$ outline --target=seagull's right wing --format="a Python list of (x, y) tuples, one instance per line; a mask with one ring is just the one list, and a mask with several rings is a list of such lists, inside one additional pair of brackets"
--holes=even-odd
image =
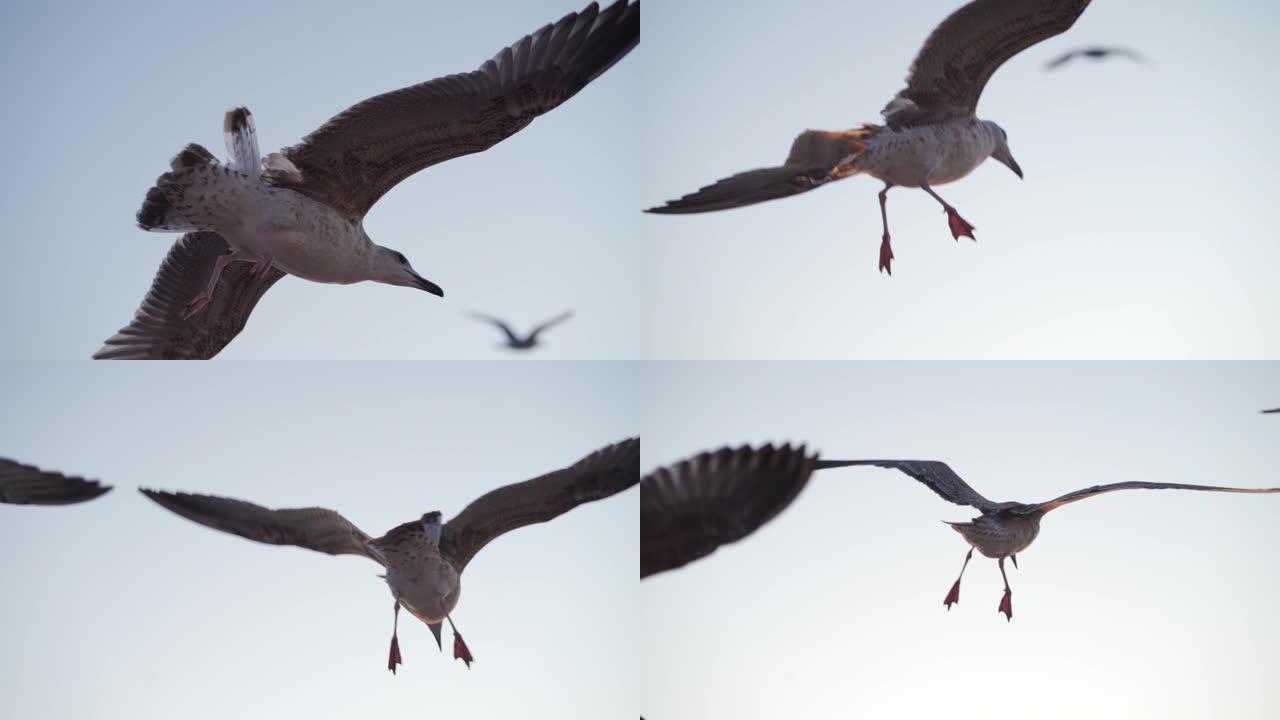
[(985, 511), (995, 509), (998, 505), (985, 498), (970, 486), (944, 462), (915, 460), (866, 460), (832, 461), (824, 460), (817, 463), (816, 469), (827, 469), (851, 466), (868, 465), (890, 469), (896, 469), (924, 484), (944, 499), (957, 505), (970, 506)]
[(1047, 502), (1025, 506), (1014, 511), (1023, 513), (1048, 512), (1061, 506), (1098, 495), (1115, 491), (1131, 489), (1176, 489), (1202, 491), (1260, 494), (1280, 493), (1280, 488), (1246, 488), (1138, 481), (1128, 481), (1086, 488), (1068, 493)]
[(323, 508), (271, 509), (236, 499), (204, 495), (140, 489), (141, 493), (172, 512), (203, 525), (262, 543), (281, 545), (292, 545), (333, 555), (346, 554), (361, 555), (383, 565), (383, 560), (369, 548), (370, 537), (335, 511)]
[(512, 328), (499, 318), (486, 314), (472, 311), (468, 313), (472, 318), (490, 323), (502, 331), (506, 336), (510, 344), (515, 344), (520, 342), (520, 338), (517, 337)]
[(273, 266), (260, 276), (251, 275), (252, 263), (236, 262), (226, 265), (210, 302), (189, 320), (180, 316), (185, 308), (206, 285), (218, 257), (231, 251), (223, 237), (211, 232), (193, 232), (185, 235), (176, 242), (162, 263), (149, 290), (132, 322), (106, 341), (103, 347), (94, 354), (93, 359), (209, 359), (216, 355), (241, 332), (258, 301), (284, 274)]
[(740, 540), (755, 531), (785, 509), (806, 486), (816, 458), (807, 454), (804, 447), (766, 445), (760, 448), (745, 447), (706, 452), (672, 466), (660, 468), (641, 480), (641, 577), (677, 568), (710, 554), (723, 545)]
[(567, 311), (548, 320), (537, 326), (530, 332), (529, 339), (535, 341), (540, 333), (571, 318), (572, 316), (572, 311)]
[(9, 504), (58, 505), (72, 504), (91, 500), (109, 491), (111, 486), (102, 486), (99, 482), (42, 470), (36, 467), (22, 464), (12, 460), (0, 458), (0, 502)]

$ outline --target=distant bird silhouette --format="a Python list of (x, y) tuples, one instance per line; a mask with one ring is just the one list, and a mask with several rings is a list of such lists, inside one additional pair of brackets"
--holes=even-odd
[(995, 502), (986, 499), (961, 479), (947, 464), (937, 461), (897, 460), (853, 460), (849, 461), (819, 461), (814, 469), (867, 465), (898, 470), (919, 481), (949, 502), (978, 509), (982, 514), (968, 523), (948, 522), (971, 545), (960, 574), (944, 600), (947, 610), (959, 600), (960, 580), (975, 547), (986, 557), (997, 558), (1004, 583), (1004, 592), (998, 610), (1012, 620), (1011, 593), (1004, 567), (1004, 558), (1009, 557), (1017, 567), (1016, 554), (1029, 546), (1039, 533), (1041, 517), (1055, 508), (1104, 493), (1129, 489), (1175, 489), (1243, 493), (1280, 493), (1280, 488), (1262, 488), (1258, 489), (1133, 481), (1094, 486), (1071, 492), (1049, 501), (1039, 503)]
[(1054, 70), (1077, 58), (1087, 58), (1093, 60), (1099, 60), (1111, 57), (1124, 57), (1142, 64), (1147, 64), (1146, 60), (1134, 50), (1121, 47), (1089, 47), (1069, 51), (1047, 62), (1045, 66), (1045, 70)]
[(472, 317), (493, 324), (505, 334), (506, 338), (505, 347), (516, 350), (530, 350), (538, 345), (539, 334), (548, 329), (567, 320), (572, 317), (572, 311), (567, 311), (535, 327), (524, 337), (518, 336), (507, 323), (493, 316), (476, 312), (467, 313)]
[(1264, 414), (1269, 414), (1280, 413), (1280, 408), (1276, 408), (1274, 409), (1264, 410), (1260, 412)]
[(79, 503), (94, 499), (108, 492), (112, 487), (102, 485), (98, 482), (50, 471), (45, 471), (33, 466), (22, 464), (12, 460), (0, 458), (0, 503), (24, 505), (62, 505)]
[(886, 206), (887, 191), (896, 186), (921, 188), (943, 206), (953, 238), (973, 237), (974, 228), (932, 188), (965, 177), (990, 156), (1022, 178), (1022, 171), (1009, 150), (1006, 132), (996, 123), (976, 118), (976, 106), (988, 80), (1001, 65), (1025, 49), (1071, 28), (1091, 0), (974, 0), (950, 15), (930, 34), (911, 66), (906, 85), (881, 111), (886, 126), (868, 124), (846, 131), (805, 131), (796, 138), (783, 165), (736, 174), (647, 212), (663, 214), (699, 213), (739, 207), (799, 194), (857, 174), (867, 174), (884, 182), (879, 199), (883, 230), (878, 269), (891, 273), (892, 253)]

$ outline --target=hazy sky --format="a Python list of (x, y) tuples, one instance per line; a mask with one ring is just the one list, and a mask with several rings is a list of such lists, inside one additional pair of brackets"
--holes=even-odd
[[(1121, 491), (1071, 505), (1047, 515), (1035, 545), (1019, 555), (1021, 569), (1007, 568), (1013, 592), (1013, 622), (996, 613), (1003, 585), (995, 562), (974, 554), (956, 606), (946, 613), (942, 601), (960, 569), (967, 546), (942, 520), (967, 520), (977, 511), (947, 503), (907, 476), (873, 467), (819, 472), (793, 505), (757, 533), (698, 562), (642, 581), (642, 687), (646, 718), (754, 718), (793, 717), (988, 718), (996, 714), (1043, 718), (1272, 718), (1280, 698), (1273, 671), (1280, 662), (1280, 586), (1274, 550), (1280, 546), (1280, 497), (1174, 491)], [(706, 363), (655, 365), (647, 370), (643, 471), (725, 444), (805, 441), (829, 457), (942, 459), (992, 500), (1041, 501), (1088, 485), (1131, 480), (1276, 487), (1280, 424), (1257, 412), (1280, 393), (1280, 364), (938, 364)]]
[(307, 364), (283, 370), (276, 364), (179, 366), (98, 364), (6, 365), (0, 379), (0, 405), (8, 409), (1, 455), (100, 479), (117, 487), (98, 501), (62, 508), (0, 506), (0, 564), (6, 574), (0, 604), (0, 715), (7, 718), (448, 717), (561, 717), (588, 720), (636, 716), (638, 490), (583, 506), (547, 524), (523, 528), (492, 542), (468, 565), (454, 618), (477, 659), (470, 670), (451, 658), (448, 627), (442, 654), (425, 625), (402, 612), (400, 634), (404, 663), (395, 677), (386, 668), (394, 602), (374, 562), (264, 545), (198, 526), (151, 503), (134, 490), (138, 486), (232, 495), (273, 507), (328, 506), (374, 535), (435, 508), (450, 517), (483, 492), (572, 463), (594, 449), (638, 433), (633, 366), (622, 364), (495, 364)]
[[(999, 163), (987, 162), (965, 180), (937, 188), (977, 229), (978, 242), (952, 240), (941, 207), (921, 191), (900, 188), (890, 192), (888, 210), (897, 258), (892, 279), (876, 271), (881, 230), (874, 178), (858, 177), (793, 198), (732, 211), (695, 216), (643, 216), (644, 276), (652, 288), (646, 308), (649, 353), (657, 358), (1275, 358), (1280, 351), (1280, 305), (1273, 280), (1280, 253), (1274, 230), (1273, 169), (1280, 161), (1273, 73), (1280, 5), (1268, 2), (1205, 3), (1193, 0), (1094, 1), (1070, 32), (1027, 51), (999, 69), (983, 96), (978, 116), (1000, 122), (1027, 177), (1024, 183)], [(843, 0), (756, 1), (648, 2), (644, 30), (642, 143), (661, 161), (646, 163), (640, 207), (653, 206), (735, 172), (782, 162), (794, 137), (806, 128), (843, 129), (877, 121), (925, 37), (960, 1), (940, 0), (870, 4)], [(1069, 47), (1123, 43), (1153, 58), (1154, 68), (1123, 61), (1074, 64), (1050, 75), (1042, 64)]]
[[(0, 304), (22, 311), (6, 313), (0, 326), (9, 358), (86, 358), (132, 317), (176, 234), (144, 233), (133, 220), (148, 188), (185, 143), (198, 142), (224, 157), (223, 112), (242, 103), (253, 111), (263, 153), (295, 143), (336, 113), (372, 95), (453, 73), (471, 71), (516, 39), (585, 6), (586, 0), (486, 0), (482, 2), (372, 2), (355, 3), (224, 2), (218, 3), (139, 2), (122, 5), (10, 2), (0, 12), (0, 93), (12, 110), (0, 118), (10, 168), (0, 189), (0, 212), (7, 218), (5, 266), (0, 272)], [(445, 288), (444, 300), (411, 289), (368, 284), (340, 287), (284, 278), (261, 302), (244, 333), (225, 350), (227, 358), (508, 358), (495, 348), (501, 337), (494, 329), (461, 316), (466, 308), (502, 315), (521, 328), (573, 307), (575, 319), (547, 335), (543, 358), (634, 358), (640, 351), (635, 327), (640, 320), (637, 222), (642, 194), (632, 169), (643, 155), (637, 143), (637, 53), (632, 53), (566, 104), (488, 152), (443, 163), (397, 186), (370, 212), (364, 227), (375, 241), (402, 251), (422, 274)]]

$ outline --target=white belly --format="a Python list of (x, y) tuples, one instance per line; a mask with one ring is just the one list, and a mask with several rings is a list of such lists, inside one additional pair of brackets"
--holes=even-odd
[(245, 254), (257, 258), (270, 255), (275, 266), (288, 273), (314, 282), (348, 284), (366, 279), (366, 268), (370, 246), (360, 227), (349, 222), (334, 210), (291, 191), (264, 187), (242, 208), (239, 220), (233, 227), (220, 230), (231, 244)]
[(386, 580), (394, 597), (414, 615), (428, 624), (442, 621), (455, 608), (460, 595), (460, 578), (452, 565), (437, 556), (433, 556), (416, 563), (409, 567), (393, 567), (388, 569)]
[(928, 126), (900, 131), (883, 131), (859, 159), (857, 167), (868, 174), (894, 185), (918, 188), (926, 178), (931, 185), (940, 185), (962, 178), (971, 172), (994, 151), (994, 145), (986, 129), (976, 122), (942, 126)]

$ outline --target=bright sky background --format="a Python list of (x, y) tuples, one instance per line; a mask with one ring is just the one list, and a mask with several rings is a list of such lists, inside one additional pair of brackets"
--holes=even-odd
[[(968, 520), (977, 511), (949, 504), (909, 477), (888, 470), (863, 468), (819, 472), (792, 506), (755, 534), (687, 567), (641, 582), (644, 713), (651, 718), (988, 718), (996, 714), (1043, 718), (1273, 718), (1280, 699), (1274, 671), (1280, 663), (1280, 585), (1274, 550), (1280, 547), (1280, 497), (1150, 490), (1118, 492), (1080, 502), (1047, 515), (1036, 543), (1019, 556), (1021, 569), (1009, 568), (1014, 617), (1010, 624), (996, 612), (1003, 588), (995, 562), (976, 555), (965, 576), (959, 604), (946, 613), (941, 602), (960, 569), (967, 545), (940, 520)], [(648, 370), (642, 471), (726, 444), (804, 441), (831, 457), (942, 459), (992, 500), (1040, 501), (1089, 485), (1128, 480), (1277, 487), (1280, 422), (1259, 412), (1280, 397), (1280, 364), (658, 364)]]
[(0, 506), (0, 564), (6, 576), (0, 602), (0, 715), (7, 718), (452, 717), (635, 718), (638, 632), (638, 490), (578, 508), (548, 524), (523, 528), (492, 542), (468, 565), (454, 618), (477, 659), (470, 670), (452, 658), (448, 627), (442, 654), (424, 624), (402, 613), (399, 636), (405, 661), (397, 677), (386, 671), (393, 601), (376, 565), (361, 558), (264, 545), (201, 527), (156, 506), (134, 491), (139, 486), (232, 495), (273, 507), (332, 506), (372, 535), (436, 508), (451, 516), (485, 491), (564, 466), (602, 446), (638, 433), (634, 365), (492, 363), (386, 364), (226, 365), (193, 373), (188, 366), (93, 364), (6, 365), (0, 379), (0, 405), (8, 410), (0, 455), (104, 480), (116, 489), (94, 502), (63, 508)]
[[(0, 93), (9, 109), (0, 118), (9, 172), (0, 187), (0, 213), (7, 218), (5, 264), (0, 271), (0, 305), (21, 311), (6, 313), (0, 325), (9, 358), (86, 358), (131, 318), (176, 235), (143, 232), (133, 219), (148, 188), (185, 143), (196, 142), (225, 157), (222, 123), (225, 110), (243, 104), (253, 111), (263, 153), (295, 143), (336, 113), (367, 97), (448, 74), (472, 71), (509, 43), (586, 5), (586, 0), (486, 0), (482, 2), (252, 2), (38, 3), (19, 0), (0, 9)], [(540, 357), (633, 359), (639, 352), (638, 211), (643, 195), (633, 170), (644, 156), (638, 135), (637, 53), (632, 53), (567, 103), (489, 151), (441, 164), (399, 185), (373, 208), (364, 225), (374, 241), (403, 251), (420, 273), (444, 287), (445, 300), (415, 290), (367, 283), (343, 288), (285, 278), (263, 299), (244, 332), (223, 353), (227, 358), (500, 358), (498, 331), (462, 316), (468, 308), (503, 316), (521, 330), (572, 307), (576, 318), (546, 335)]]
[[(1280, 354), (1280, 306), (1273, 279), (1280, 260), (1272, 192), (1280, 149), (1274, 127), (1279, 108), (1273, 88), (1280, 4), (1254, 1), (1100, 0), (1092, 4), (1072, 30), (1016, 57), (997, 72), (982, 99), (978, 115), (1002, 124), (1027, 180), (992, 162), (938, 191), (977, 227), (978, 243), (952, 241), (941, 207), (921, 191), (898, 188), (889, 194), (889, 216), (897, 258), (892, 279), (876, 272), (881, 229), (874, 178), (855, 178), (800, 196), (743, 209), (696, 216), (643, 216), (644, 275), (652, 289), (646, 309), (649, 354), (658, 358), (1273, 358)], [(954, 0), (871, 3), (836, 0), (668, 2), (645, 5), (642, 145), (661, 161), (646, 163), (638, 209), (659, 204), (738, 171), (781, 163), (794, 137), (806, 128), (843, 129), (878, 120), (881, 107), (901, 86), (911, 60), (933, 27), (962, 3)], [(1155, 69), (1123, 61), (1070, 65), (1051, 75), (1042, 64), (1066, 49), (1089, 44), (1128, 44), (1155, 60)]]

